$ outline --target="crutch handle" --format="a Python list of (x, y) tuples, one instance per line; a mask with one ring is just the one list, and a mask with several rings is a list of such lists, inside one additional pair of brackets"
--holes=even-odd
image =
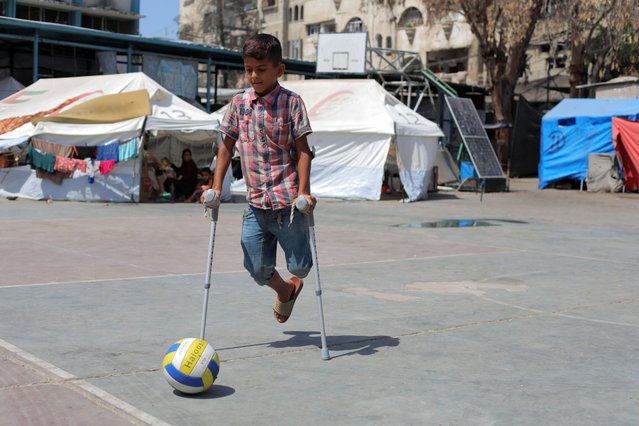
[(294, 203), (296, 209), (302, 213), (308, 216), (309, 224), (310, 228), (314, 226), (314, 217), (312, 212), (309, 213), (310, 205), (308, 201), (305, 196), (298, 196)]
[(212, 221), (217, 221), (219, 211), (220, 199), (217, 195), (214, 189), (208, 189), (204, 194), (204, 203), (205, 209), (211, 209), (211, 217)]
[(204, 204), (206, 208), (213, 209), (219, 207), (220, 203), (220, 199), (218, 198), (216, 193), (214, 189), (208, 189), (204, 194)]
[(297, 197), (294, 204), (298, 211), (302, 212), (302, 213), (306, 214), (309, 212), (310, 206), (309, 202), (308, 201), (305, 196), (302, 195)]

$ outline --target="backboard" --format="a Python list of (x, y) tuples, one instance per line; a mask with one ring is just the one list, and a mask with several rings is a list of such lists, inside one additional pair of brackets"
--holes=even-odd
[(317, 60), (316, 73), (347, 74), (366, 74), (366, 65), (367, 33), (363, 32), (359, 33), (322, 33), (318, 34)]

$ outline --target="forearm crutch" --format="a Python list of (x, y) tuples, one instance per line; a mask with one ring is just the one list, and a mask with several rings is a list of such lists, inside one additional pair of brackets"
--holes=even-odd
[(220, 202), (213, 189), (208, 189), (204, 195), (204, 199), (205, 211), (210, 213), (211, 221), (211, 227), (208, 251), (207, 266), (204, 286), (205, 294), (204, 292), (203, 313), (202, 322), (201, 326), (200, 339), (205, 340), (205, 333), (207, 316), (209, 292), (211, 281), (212, 265), (214, 249), (216, 229)]
[(330, 356), (326, 340), (325, 325), (323, 312), (322, 295), (320, 280), (319, 265), (317, 256), (316, 241), (314, 227), (314, 217), (312, 212), (308, 213), (309, 204), (305, 197), (301, 196), (296, 199), (295, 207), (301, 212), (305, 213), (309, 226), (309, 242), (311, 250), (315, 280), (315, 293), (317, 297), (320, 317), (321, 349), (321, 356), (323, 360), (329, 360)]

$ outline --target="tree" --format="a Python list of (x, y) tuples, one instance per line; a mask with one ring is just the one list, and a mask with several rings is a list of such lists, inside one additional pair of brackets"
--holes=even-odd
[[(514, 91), (517, 81), (524, 71), (526, 64), (526, 51), (540, 15), (544, 0), (443, 0), (436, 2), (422, 0), (432, 19), (440, 18), (453, 11), (462, 13), (479, 43), (479, 50), (488, 75), (488, 88), (490, 92), (496, 120), (510, 126), (513, 120), (512, 106), (514, 97)], [(510, 131), (507, 126), (497, 131), (497, 155), (502, 165), (508, 164)]]
[[(254, 1), (250, 0), (185, 0), (182, 4), (182, 13), (190, 16), (180, 28), (180, 38), (186, 40), (239, 50), (241, 49), (244, 41), (248, 36), (260, 32), (261, 22)], [(243, 74), (237, 71), (223, 70), (219, 75), (219, 83), (224, 87), (229, 87), (235, 85)]]
[(186, 0), (181, 7), (190, 8), (195, 11), (189, 24), (184, 24), (180, 29), (180, 35), (182, 39), (205, 43), (235, 49), (240, 49), (244, 40), (247, 36), (258, 32), (261, 26), (257, 10), (254, 6), (254, 1), (250, 0)]
[(619, 64), (623, 56), (636, 40), (632, 40), (639, 27), (639, 12), (634, 0), (556, 0), (552, 12), (552, 16), (556, 21), (564, 23), (569, 40), (570, 50), (570, 97), (576, 97), (580, 94), (576, 86), (590, 82), (594, 83), (611, 77), (613, 73), (621, 71)]

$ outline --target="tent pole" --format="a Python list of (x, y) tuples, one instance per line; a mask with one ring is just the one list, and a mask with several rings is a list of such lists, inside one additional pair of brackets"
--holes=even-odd
[(211, 86), (211, 58), (210, 55), (207, 59), (207, 73), (206, 94), (206, 109), (207, 113), (211, 113), (211, 96), (210, 92)]
[(219, 66), (217, 65), (215, 65), (214, 80), (214, 106), (217, 105), (218, 105), (218, 82)]
[[(138, 169), (138, 203), (142, 203), (142, 195), (143, 191), (142, 182), (142, 174), (144, 170), (144, 157), (143, 159), (144, 142), (146, 127), (148, 116), (145, 116), (139, 137), (143, 140), (140, 147), (138, 147), (138, 158), (140, 158)], [(135, 171), (136, 167), (134, 167), (132, 185), (133, 186), (135, 182)], [(134, 197), (132, 193), (131, 198), (133, 202)]]
[(39, 76), (38, 70), (39, 68), (39, 33), (35, 32), (33, 40), (33, 69), (32, 82), (34, 83), (38, 80)]
[(127, 50), (127, 72), (129, 73), (133, 72), (132, 57), (132, 46), (133, 45), (129, 44)]

